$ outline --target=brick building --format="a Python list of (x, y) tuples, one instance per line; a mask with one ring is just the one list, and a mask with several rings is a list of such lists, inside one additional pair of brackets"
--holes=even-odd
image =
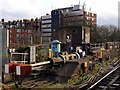
[(41, 43), (41, 20), (39, 19), (34, 19), (36, 20), (32, 19), (31, 20), (23, 19), (25, 20), (10, 21), (7, 22), (9, 23), (5, 26), (8, 27), (9, 33), (9, 47), (14, 47), (27, 46), (33, 44), (37, 44)]

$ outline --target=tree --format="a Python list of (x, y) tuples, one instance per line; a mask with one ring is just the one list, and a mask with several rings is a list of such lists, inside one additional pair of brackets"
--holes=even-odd
[(119, 31), (117, 27), (112, 25), (104, 25), (100, 26), (97, 26), (97, 28), (91, 32), (91, 43), (102, 43), (109, 42), (118, 41), (119, 37)]

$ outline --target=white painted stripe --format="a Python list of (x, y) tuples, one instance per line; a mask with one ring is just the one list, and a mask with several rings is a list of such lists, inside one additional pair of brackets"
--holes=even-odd
[(5, 64), (5, 73), (9, 73), (9, 65), (7, 64)]
[(21, 73), (20, 66), (16, 66), (16, 75), (21, 75)]

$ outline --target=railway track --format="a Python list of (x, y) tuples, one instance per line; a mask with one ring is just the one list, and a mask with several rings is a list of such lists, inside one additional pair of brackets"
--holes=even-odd
[(87, 90), (119, 90), (120, 86), (120, 64), (119, 64), (114, 68), (112, 70), (99, 80), (88, 88)]
[(56, 83), (56, 81), (52, 81), (46, 80), (42, 81), (38, 80), (34, 80), (36, 81), (31, 82), (33, 81), (25, 82), (24, 85), (26, 85), (27, 88), (41, 88), (42, 85), (42, 88)]
[[(100, 79), (96, 77), (94, 82), (95, 82), (96, 82), (96, 83), (90, 86), (89, 87), (89, 82), (88, 83), (81, 85), (83, 86), (79, 85), (76, 87), (79, 87), (75, 89), (80, 90), (95, 90), (93, 89), (98, 90), (103, 90), (103, 89), (105, 90), (109, 88), (118, 87), (119, 87), (120, 83), (120, 66), (119, 62), (120, 64), (120, 59), (116, 61), (115, 59), (116, 62), (114, 62), (111, 69), (110, 69), (111, 71), (107, 73), (104, 77)], [(26, 79), (28, 80), (24, 80), (24, 86), (25, 84), (27, 88), (39, 88), (51, 85), (56, 83), (56, 81), (47, 79), (45, 80), (43, 80), (39, 78), (35, 78), (34, 77), (32, 78), (27, 79), (29, 78)], [(54, 75), (50, 74), (50, 72), (44, 72), (47, 73), (43, 76), (47, 75), (47, 77), (50, 76), (50, 77)], [(38, 76), (36, 77), (40, 76), (42, 76), (38, 74)], [(92, 81), (89, 81), (91, 82), (93, 82), (93, 78)], [(97, 83), (96, 80), (98, 81)], [(117, 67), (114, 67), (115, 66)]]
[[(24, 80), (23, 81), (22, 85), (26, 87), (27, 88), (31, 88), (29, 89), (34, 88), (42, 88), (56, 83), (56, 81), (54, 80), (48, 79), (51, 77), (52, 79), (51, 74), (52, 73), (45, 73), (44, 76), (49, 75), (46, 77), (50, 77), (48, 78), (43, 77), (42, 79), (42, 76), (43, 75), (38, 74), (35, 76), (33, 76), (29, 78), (27, 78)], [(41, 78), (39, 77), (40, 75), (41, 77)], [(22, 88), (24, 87), (19, 87)], [(35, 77), (36, 77), (36, 78), (35, 79)], [(44, 78), (45, 78), (45, 79), (44, 80)]]
[[(83, 86), (80, 85), (77, 87), (80, 87), (76, 89), (79, 90), (101, 90), (105, 89), (103, 90), (108, 90), (112, 88), (120, 88), (120, 66), (119, 62), (120, 64), (120, 59), (116, 61), (115, 59), (115, 61), (112, 66), (113, 66), (113, 70), (112, 70), (108, 73), (102, 78), (97, 82), (89, 87), (89, 82), (85, 84), (81, 85)], [(56, 83), (58, 82), (48, 79), (45, 78), (45, 80), (39, 78), (31, 77), (33, 78), (28, 78), (25, 80), (24, 81), (24, 86), (25, 84), (27, 88), (41, 88), (41, 86), (43, 87), (51, 85)], [(46, 76), (46, 74), (48, 78), (48, 75), (50, 79), (52, 75), (53, 78), (53, 74), (52, 74), (48, 71), (43, 72), (45, 71), (42, 72), (40, 72), (45, 74), (41, 75), (43, 74), (39, 75), (41, 74), (36, 74), (36, 77), (42, 76)], [(115, 66), (117, 67), (114, 67)]]
[[(97, 90), (97, 88), (93, 88), (96, 87), (99, 84), (99, 82), (102, 82), (103, 77), (105, 78), (105, 77), (107, 77), (107, 75), (111, 74), (112, 72), (114, 72), (114, 70), (116, 70), (116, 68), (118, 68), (120, 66), (120, 57), (114, 59), (114, 61), (110, 64), (109, 68), (107, 70), (105, 70), (105, 72), (102, 72), (102, 73), (94, 75), (94, 77), (88, 81), (86, 82), (81, 85), (80, 85), (77, 87), (77, 90)], [(120, 82), (120, 77), (119, 78), (120, 74), (119, 74), (120, 72), (117, 73), (118, 74), (118, 76), (116, 76), (116, 78), (111, 82), (111, 85), (112, 85), (112, 82), (115, 82), (113, 83), (114, 86), (116, 85), (117, 86), (117, 85), (119, 86), (117, 83), (119, 83)], [(101, 70), (99, 72), (101, 72)], [(120, 71), (119, 69), (118, 71)], [(100, 90), (102, 90), (101, 88)], [(112, 71), (113, 70), (113, 71)], [(111, 73), (110, 72), (111, 72)]]

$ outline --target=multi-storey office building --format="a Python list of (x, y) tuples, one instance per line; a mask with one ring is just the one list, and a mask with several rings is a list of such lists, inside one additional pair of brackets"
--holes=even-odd
[(52, 36), (51, 23), (52, 23), (51, 20), (51, 15), (47, 15), (49, 14), (46, 15), (41, 17), (41, 25), (42, 39), (42, 43), (43, 43), (47, 44), (51, 42), (51, 34)]
[[(96, 21), (97, 15), (91, 11), (87, 11), (85, 10), (85, 6), (83, 5), (84, 6), (78, 5), (74, 5), (76, 6), (64, 8), (52, 10), (51, 12), (52, 20), (52, 39), (57, 39), (64, 43), (67, 43), (67, 41), (71, 41), (70, 42), (75, 52), (76, 48), (76, 46), (79, 46), (85, 43), (89, 44), (90, 42), (90, 28), (91, 30), (95, 28), (96, 28)], [(67, 37), (68, 35), (70, 40), (67, 40)]]

